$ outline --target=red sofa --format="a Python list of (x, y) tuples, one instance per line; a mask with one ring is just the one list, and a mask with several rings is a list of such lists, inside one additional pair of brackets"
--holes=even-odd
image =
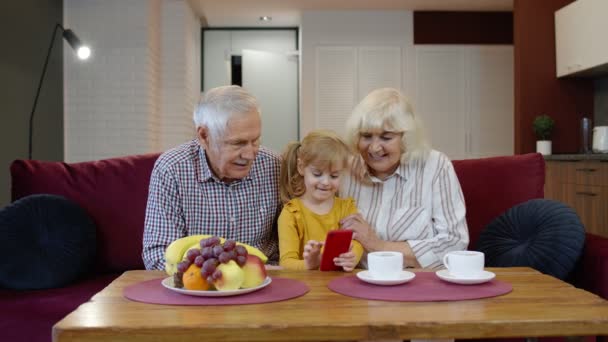
[[(58, 321), (107, 285), (123, 271), (144, 268), (141, 256), (144, 215), (150, 174), (158, 154), (151, 154), (72, 164), (26, 160), (16, 160), (11, 166), (13, 201), (31, 194), (46, 193), (60, 195), (76, 202), (90, 214), (97, 226), (97, 248), (96, 265), (94, 273), (67, 287), (32, 291), (0, 290), (0, 341), (51, 341), (51, 327)], [(514, 156), (454, 161), (454, 166), (463, 190), (467, 207), (467, 218), (471, 239), (470, 248), (474, 249), (480, 232), (486, 224), (512, 206), (530, 199), (543, 197), (544, 173), (544, 160), (539, 153)], [(570, 281), (574, 284), (608, 299), (608, 240), (597, 236), (588, 235), (584, 253)]]

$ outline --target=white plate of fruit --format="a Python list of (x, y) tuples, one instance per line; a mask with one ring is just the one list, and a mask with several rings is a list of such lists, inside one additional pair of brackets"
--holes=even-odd
[(173, 277), (167, 277), (162, 281), (162, 285), (168, 289), (174, 291), (178, 293), (195, 296), (212, 297), (218, 297), (239, 295), (248, 293), (256, 291), (261, 289), (267, 286), (272, 282), (271, 278), (267, 276), (263, 283), (257, 287), (240, 289), (234, 290), (226, 290), (222, 291), (214, 290), (188, 290), (184, 288), (177, 288), (174, 286)]
[(165, 255), (165, 270), (170, 276), (162, 280), (162, 285), (168, 289), (186, 295), (213, 297), (233, 296), (253, 292), (268, 286), (271, 282), (271, 278), (267, 276), (264, 264), (267, 260), (266, 256), (256, 248), (233, 240), (227, 240), (215, 236), (203, 235), (196, 235), (182, 238), (175, 241), (168, 246)]

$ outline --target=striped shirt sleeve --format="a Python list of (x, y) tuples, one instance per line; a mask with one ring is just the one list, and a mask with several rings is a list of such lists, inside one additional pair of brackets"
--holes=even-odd
[(432, 200), (428, 203), (432, 204), (432, 225), (433, 235), (422, 239), (413, 239), (408, 242), (421, 266), (425, 268), (438, 268), (443, 266), (442, 261), (443, 255), (452, 250), (462, 250), (466, 249), (469, 241), (468, 230), (465, 217), (466, 212), (464, 198), (456, 174), (450, 161), (446, 157), (439, 159), (435, 175), (432, 180)]

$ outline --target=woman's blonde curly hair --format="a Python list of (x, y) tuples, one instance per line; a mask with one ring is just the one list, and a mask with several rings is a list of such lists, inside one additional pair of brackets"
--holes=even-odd
[[(422, 124), (414, 114), (411, 104), (399, 90), (392, 88), (380, 88), (369, 93), (354, 109), (346, 124), (346, 142), (354, 151), (358, 151), (358, 145), (361, 133), (375, 131), (389, 131), (402, 133), (401, 148), (402, 153), (401, 162), (406, 164), (409, 160), (426, 158), (430, 149)], [(353, 175), (360, 180), (366, 179), (369, 171), (360, 154), (357, 152), (352, 167)]]

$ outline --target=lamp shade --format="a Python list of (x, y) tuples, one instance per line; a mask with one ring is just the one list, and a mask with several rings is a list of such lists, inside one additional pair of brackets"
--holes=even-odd
[(90, 55), (90, 48), (87, 46), (82, 44), (80, 40), (76, 35), (71, 29), (65, 29), (63, 32), (63, 36), (70, 45), (77, 53), (78, 57), (81, 59), (87, 59)]
[(63, 37), (77, 53), (78, 57), (82, 60), (86, 59), (90, 56), (91, 52), (90, 48), (82, 43), (80, 40), (71, 29), (66, 29), (57, 22), (53, 31), (43, 67), (41, 75), (29, 119), (29, 140), (28, 153), (29, 159), (32, 159), (33, 132), (34, 116), (38, 100), (45, 75), (54, 41), (54, 37), (58, 30), (61, 30)]

